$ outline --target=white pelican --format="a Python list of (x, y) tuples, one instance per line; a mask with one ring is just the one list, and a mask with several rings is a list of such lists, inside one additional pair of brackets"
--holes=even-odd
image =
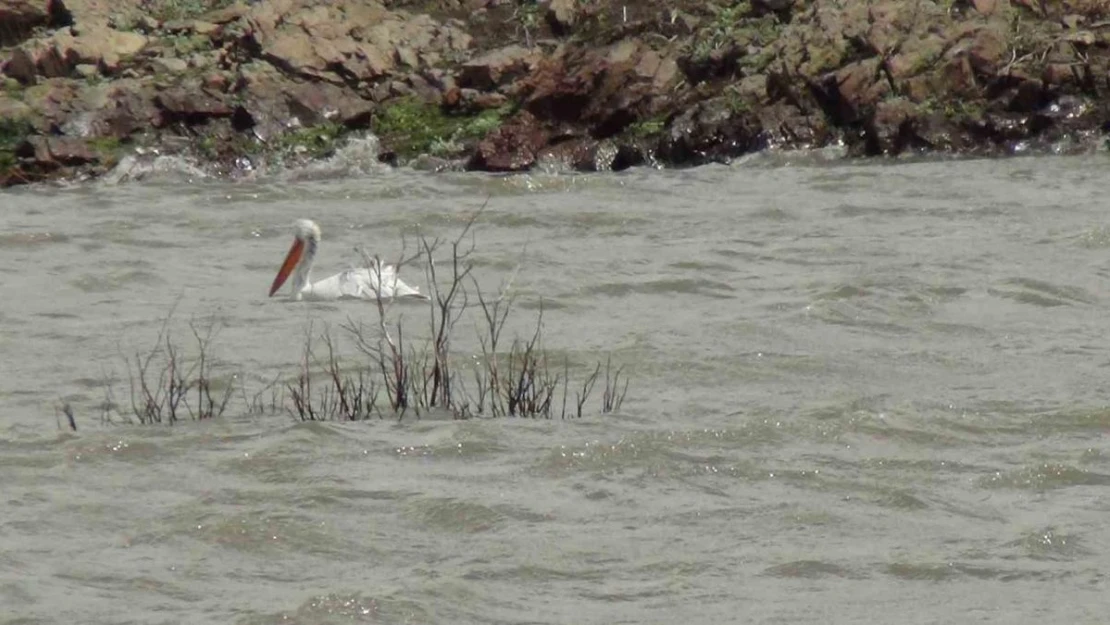
[(375, 268), (351, 268), (314, 283), (310, 281), (310, 274), (322, 232), (314, 221), (301, 219), (294, 224), (294, 241), (273, 282), (269, 293), (271, 297), (280, 289), (290, 274), (294, 275), (292, 286), (292, 300), (378, 299), (379, 294), (382, 299), (401, 298), (429, 299), (427, 295), (421, 294), (417, 288), (409, 286), (400, 280), (394, 267), (378, 263)]

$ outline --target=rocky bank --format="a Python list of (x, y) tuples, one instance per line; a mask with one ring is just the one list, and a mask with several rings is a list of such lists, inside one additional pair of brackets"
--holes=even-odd
[(985, 154), (1091, 149), (1110, 128), (1110, 3), (1103, 0), (579, 0), (258, 0), (0, 0), (0, 186), (103, 173), (129, 152), (190, 155), (205, 168), (225, 175), (329, 155), (351, 133), (371, 132), (382, 140), (382, 161), (437, 167), (518, 172), (546, 162), (579, 170), (611, 170), (642, 164), (677, 166), (723, 161), (754, 150), (845, 145), (850, 156), (895, 155), (909, 151)]

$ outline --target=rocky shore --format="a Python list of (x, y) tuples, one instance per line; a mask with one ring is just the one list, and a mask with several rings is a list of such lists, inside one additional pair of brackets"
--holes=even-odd
[(130, 152), (187, 155), (208, 171), (225, 175), (327, 156), (352, 133), (372, 133), (380, 138), (382, 161), (435, 167), (517, 172), (547, 163), (579, 170), (613, 170), (641, 164), (684, 166), (724, 160), (761, 149), (843, 145), (852, 156), (891, 155), (914, 151), (983, 155), (1092, 149), (1110, 128), (1110, 3), (1100, 0), (648, 0), (635, 2), (604, 0), (302, 0), (0, 0), (0, 186), (102, 174)]

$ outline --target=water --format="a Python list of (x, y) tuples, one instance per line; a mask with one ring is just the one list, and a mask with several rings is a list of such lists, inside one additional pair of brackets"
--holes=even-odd
[[(1110, 460), (1108, 399), (1110, 254), (1106, 155), (985, 161), (843, 163), (802, 156), (768, 157), (693, 170), (501, 177), (369, 169), (358, 175), (315, 174), (222, 183), (164, 175), (137, 182), (4, 192), (1, 211), (0, 398), (0, 623), (794, 623), (1102, 622), (1108, 607)], [(297, 217), (313, 217), (324, 230), (318, 277), (353, 263), (357, 244), (394, 258), (419, 233), (450, 238), (489, 196), (476, 227), (475, 277), (490, 291), (515, 269), (517, 312), (506, 333), (528, 335), (543, 294), (546, 346), (578, 374), (609, 355), (633, 377), (628, 399), (616, 414), (601, 415), (596, 395), (582, 420), (418, 420), (299, 424), (286, 414), (247, 414), (241, 395), (259, 391), (275, 376), (295, 376), (304, 333), (374, 316), (365, 303), (297, 304), (265, 296)], [(170, 310), (172, 335), (188, 346), (188, 322), (223, 324), (212, 351), (241, 387), (223, 418), (168, 427), (128, 425), (127, 358), (150, 347)], [(122, 408), (102, 423), (106, 386)], [(69, 432), (57, 410), (72, 405), (79, 431)], [(419, 329), (422, 307), (395, 309)], [(456, 348), (473, 351), (468, 317)], [(355, 354), (339, 332), (345, 358)]]

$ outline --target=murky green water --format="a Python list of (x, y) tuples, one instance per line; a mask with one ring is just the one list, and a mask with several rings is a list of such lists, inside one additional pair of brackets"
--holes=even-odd
[[(1110, 162), (1097, 157), (887, 164), (826, 162), (814, 157), (776, 157), (680, 172), (641, 170), (609, 175), (439, 175), (369, 168), (339, 176), (327, 171), (217, 184), (167, 174), (125, 184), (8, 191), (0, 195), (0, 263), (5, 294), (0, 305), (0, 623), (861, 623), (1097, 623), (1107, 612), (1110, 487), (1110, 298)], [(246, 414), (244, 399), (278, 376), (295, 375), (305, 332), (373, 316), (365, 303), (298, 304), (265, 297), (297, 217), (313, 217), (324, 229), (317, 276), (354, 263), (357, 244), (391, 257), (418, 233), (451, 237), (488, 195), (491, 199), (477, 226), (476, 278), (491, 290), (516, 266), (517, 318), (505, 332), (526, 335), (543, 296), (547, 348), (572, 362), (575, 374), (609, 354), (633, 376), (628, 399), (616, 415), (592, 414), (574, 421), (408, 419), (354, 423), (296, 423), (286, 414)], [(150, 346), (171, 308), (173, 333), (187, 343), (189, 321), (223, 323), (212, 351), (241, 387), (221, 419), (150, 428), (120, 424), (129, 410), (126, 358)], [(79, 431), (58, 427), (58, 406), (72, 405)], [(121, 409), (101, 422), (107, 388)], [(456, 348), (475, 348), (466, 320)], [(419, 328), (423, 310), (399, 310)]]

